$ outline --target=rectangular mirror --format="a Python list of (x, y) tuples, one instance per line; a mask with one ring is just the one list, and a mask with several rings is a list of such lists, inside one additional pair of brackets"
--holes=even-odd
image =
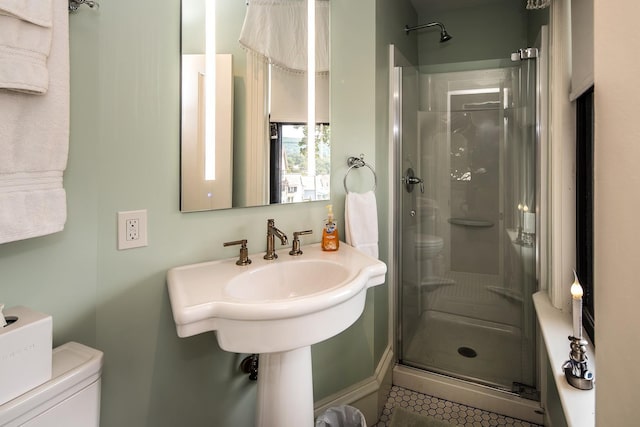
[(182, 0), (181, 143), (181, 210), (187, 212), (329, 199), (331, 134), (329, 116), (329, 0)]

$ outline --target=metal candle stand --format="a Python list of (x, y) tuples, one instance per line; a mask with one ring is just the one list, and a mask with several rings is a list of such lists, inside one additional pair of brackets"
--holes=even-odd
[(535, 235), (536, 234), (532, 233), (523, 232), (522, 234), (521, 243), (523, 246), (531, 247), (534, 245), (535, 239)]
[(571, 352), (570, 353), (570, 359), (563, 364), (563, 367), (567, 381), (572, 386), (581, 390), (589, 390), (593, 388), (594, 378), (593, 373), (588, 370), (587, 363), (586, 347), (588, 343), (585, 339), (569, 336)]

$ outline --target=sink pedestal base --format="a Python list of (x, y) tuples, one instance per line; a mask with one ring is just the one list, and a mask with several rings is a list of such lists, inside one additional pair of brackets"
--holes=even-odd
[(284, 352), (260, 354), (259, 365), (257, 408), (257, 419), (256, 426), (261, 427), (313, 427), (314, 419), (311, 352), (310, 345), (297, 349)]

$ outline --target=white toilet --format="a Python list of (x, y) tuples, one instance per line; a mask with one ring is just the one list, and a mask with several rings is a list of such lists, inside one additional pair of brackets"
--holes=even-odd
[(422, 270), (420, 274), (422, 278), (422, 285), (429, 284), (438, 274), (436, 266), (438, 262), (440, 254), (444, 247), (444, 242), (443, 238), (437, 235), (439, 210), (437, 202), (431, 198), (418, 195), (416, 201), (419, 211), (419, 226), (413, 237), (416, 261), (422, 264)]
[(435, 257), (440, 254), (444, 246), (442, 237), (436, 236), (434, 235), (418, 233), (415, 236), (414, 240), (416, 252), (418, 255), (419, 259), (426, 260), (431, 260)]
[(414, 243), (417, 260), (423, 262), (423, 269), (422, 273), (423, 281), (431, 279), (438, 274), (435, 270), (435, 263), (438, 256), (444, 247), (444, 243), (442, 237), (429, 234), (417, 233), (414, 237)]
[(0, 427), (99, 427), (100, 403), (101, 375), (103, 361), (103, 352), (74, 342), (70, 342), (53, 349), (52, 379), (22, 395), (0, 406)]

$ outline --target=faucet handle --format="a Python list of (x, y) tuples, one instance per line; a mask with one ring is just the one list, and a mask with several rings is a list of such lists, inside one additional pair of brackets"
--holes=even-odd
[(236, 262), (236, 265), (243, 266), (250, 264), (252, 262), (248, 257), (247, 239), (240, 240), (222, 243), (224, 247), (235, 245), (241, 245), (239, 254), (239, 258)]
[(312, 234), (313, 230), (307, 230), (303, 231), (298, 231), (293, 233), (294, 238), (293, 241), (292, 249), (289, 253), (289, 255), (294, 256), (298, 256), (303, 254), (303, 252), (300, 248), (300, 243), (299, 236), (302, 235)]

